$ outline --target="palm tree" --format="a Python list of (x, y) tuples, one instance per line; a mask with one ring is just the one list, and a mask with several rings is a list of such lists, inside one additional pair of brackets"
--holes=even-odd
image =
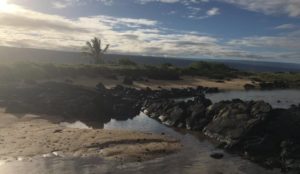
[(99, 39), (96, 37), (94, 37), (91, 41), (87, 41), (86, 43), (86, 47), (84, 47), (84, 54), (92, 57), (95, 64), (103, 63), (104, 62), (103, 57), (104, 53), (107, 52), (108, 48), (109, 48), (109, 44), (108, 43), (104, 49), (102, 49), (102, 46), (101, 39)]

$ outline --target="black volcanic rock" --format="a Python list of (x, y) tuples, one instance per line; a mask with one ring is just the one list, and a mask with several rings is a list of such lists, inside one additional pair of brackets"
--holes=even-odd
[(265, 120), (269, 117), (272, 109), (270, 105), (262, 101), (254, 102), (252, 101), (248, 102), (244, 102), (240, 100), (235, 100), (231, 101), (226, 101), (215, 104), (208, 108), (208, 115), (214, 119), (203, 129), (204, 134), (208, 136), (216, 139), (222, 143), (225, 143), (227, 147), (231, 147), (238, 143), (253, 129), (254, 129), (261, 124), (263, 124)]
[(290, 86), (288, 82), (284, 81), (277, 81), (279, 80), (272, 82), (261, 82), (259, 85), (261, 89), (265, 90), (280, 89), (286, 89), (290, 88)]
[(176, 102), (173, 100), (153, 101), (149, 101), (144, 104), (144, 112), (151, 117), (157, 119), (163, 123), (169, 126), (173, 126), (195, 130), (200, 130), (212, 119), (206, 116), (206, 109), (211, 103), (211, 101), (205, 98), (203, 94), (202, 94), (187, 102), (180, 101)]
[(215, 159), (222, 159), (224, 156), (224, 154), (220, 153), (213, 153), (209, 156)]

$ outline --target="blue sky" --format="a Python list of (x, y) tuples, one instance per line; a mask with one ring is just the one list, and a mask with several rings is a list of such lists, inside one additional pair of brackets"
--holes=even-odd
[(0, 0), (0, 45), (11, 46), (41, 48), (61, 50), (80, 50), (86, 40), (94, 36), (102, 38), (104, 42), (111, 45), (110, 51), (114, 53), (176, 57), (195, 58), (230, 59), (240, 59), (269, 61), (292, 62), (300, 63), (300, 0), (180, 0), (61, 0)]

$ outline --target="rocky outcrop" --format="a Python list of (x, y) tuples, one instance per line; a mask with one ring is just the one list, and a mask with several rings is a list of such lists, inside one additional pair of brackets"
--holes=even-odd
[(49, 82), (47, 83), (39, 84), (29, 87), (24, 87), (20, 88), (14, 87), (9, 87), (9, 89), (1, 89), (1, 94), (0, 98), (4, 101), (0, 105), (6, 108), (6, 112), (25, 114), (30, 113), (35, 114), (58, 115), (63, 116), (66, 120), (83, 121), (103, 123), (109, 122), (112, 117), (119, 120), (125, 120), (138, 115), (140, 108), (138, 105), (138, 100), (134, 98), (127, 98), (120, 96), (116, 96), (109, 93), (104, 93), (107, 89), (101, 84), (97, 84), (97, 89), (103, 92), (98, 92), (94, 90), (87, 89), (83, 87), (62, 83)]
[(103, 87), (100, 88), (98, 87), (99, 83), (97, 86), (97, 91), (101, 93), (110, 94), (119, 97), (127, 98), (136, 99), (142, 102), (146, 100), (155, 100), (170, 99), (183, 98), (200, 96), (206, 93), (215, 93), (219, 92), (219, 88), (211, 88), (199, 86), (196, 88), (183, 88), (181, 89), (173, 88), (169, 90), (168, 89), (164, 89), (154, 90), (150, 88), (141, 89), (129, 88), (119, 85), (111, 89), (103, 89)]
[(158, 102), (159, 101), (149, 101), (145, 102), (143, 109), (144, 113), (145, 113), (151, 117), (156, 119), (169, 126), (174, 126), (182, 128), (186, 128), (192, 130), (200, 130), (209, 122), (211, 118), (206, 117), (206, 109), (211, 103), (211, 101), (205, 98), (204, 95), (199, 95), (192, 100), (186, 101), (188, 102), (182, 101), (176, 102), (173, 100), (166, 100)]
[(7, 112), (11, 112), (24, 114), (29, 113), (37, 114), (56, 115), (64, 116), (68, 120), (72, 119), (75, 120), (106, 123), (112, 118), (123, 120), (134, 117), (139, 114), (142, 104), (147, 100), (156, 100), (162, 98), (175, 98), (195, 96), (201, 95), (206, 92), (218, 91), (216, 88), (207, 88), (203, 87), (182, 89), (160, 90), (151, 90), (150, 88), (142, 89), (127, 88), (119, 85), (111, 89), (107, 89), (102, 83), (97, 84), (95, 89), (91, 89), (66, 83), (48, 82), (46, 83), (39, 83), (28, 85), (27, 87), (3, 86), (0, 87), (0, 105), (6, 108)]
[(274, 109), (271, 111), (271, 115), (267, 121), (251, 133), (240, 142), (239, 146), (240, 150), (248, 154), (249, 158), (254, 160), (267, 166), (275, 167), (274, 166), (280, 167), (285, 170), (293, 170), (300, 171), (300, 111), (300, 105), (298, 106), (294, 106), (289, 109)]
[(246, 137), (248, 133), (255, 129), (258, 126), (264, 123), (268, 118), (272, 109), (270, 105), (262, 101), (258, 101), (256, 102), (252, 101), (246, 102), (239, 100), (234, 100), (230, 101), (226, 101), (220, 102), (210, 106), (207, 110), (208, 117), (213, 117), (212, 121), (203, 129), (204, 134), (212, 138), (214, 138), (223, 143), (228, 147), (231, 147), (238, 143)]
[(266, 90), (279, 89), (288, 89), (290, 86), (288, 82), (284, 81), (277, 81), (279, 80), (272, 82), (261, 82), (259, 85), (262, 90)]
[(144, 112), (151, 117), (158, 120), (164, 124), (171, 126), (201, 131), (206, 135), (218, 141), (222, 147), (240, 154), (267, 167), (277, 167), (286, 170), (291, 170), (300, 171), (300, 106), (294, 106), (289, 109), (273, 109), (269, 104), (262, 101), (244, 101), (237, 99), (230, 101), (224, 101), (213, 104), (202, 95), (197, 97), (192, 100), (184, 101), (164, 100), (162, 101), (152, 100), (145, 102), (143, 109)]

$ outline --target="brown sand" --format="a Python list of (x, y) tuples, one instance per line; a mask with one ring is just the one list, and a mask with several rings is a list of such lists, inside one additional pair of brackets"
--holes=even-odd
[[(74, 79), (69, 79), (71, 80), (73, 84), (89, 87), (94, 88), (99, 82), (103, 83), (106, 87), (110, 88), (117, 85), (121, 85), (131, 87), (140, 88), (144, 88), (149, 87), (153, 89), (158, 89), (159, 87), (167, 89), (174, 88), (182, 88), (202, 86), (207, 87), (217, 87), (221, 90), (244, 90), (244, 85), (247, 84), (252, 84), (251, 80), (239, 78), (230, 80), (226, 80), (223, 82), (221, 82), (217, 80), (208, 79), (203, 77), (198, 77), (184, 76), (179, 80), (158, 80), (148, 79), (148, 81), (135, 81), (133, 85), (132, 86), (124, 85), (122, 83), (122, 77), (119, 77), (118, 80), (109, 79), (102, 77), (96, 77), (92, 78), (88, 77), (78, 77)], [(53, 79), (52, 81), (64, 82), (67, 80), (65, 79)]]
[(182, 80), (173, 81), (155, 80), (151, 80), (148, 82), (135, 82), (135, 86), (142, 88), (149, 87), (154, 89), (158, 89), (158, 87), (161, 87), (166, 89), (175, 88), (180, 88), (195, 87), (199, 86), (210, 87), (216, 87), (222, 90), (244, 90), (244, 85), (248, 83), (251, 84), (251, 81), (246, 79), (238, 79), (226, 80), (223, 82), (219, 82), (216, 80), (207, 79), (202, 77), (195, 77), (185, 76), (180, 78), (182, 78)]
[(156, 135), (149, 133), (134, 132), (126, 131), (95, 129), (84, 129), (72, 128), (51, 122), (43, 117), (32, 115), (26, 115), (19, 118), (13, 115), (0, 112), (0, 141), (0, 160), (14, 159), (38, 156), (47, 156), (52, 155), (56, 156), (87, 157), (103, 157), (109, 159), (128, 161), (139, 161), (152, 159), (164, 155), (178, 151), (181, 147), (180, 143), (176, 140), (162, 135)]

